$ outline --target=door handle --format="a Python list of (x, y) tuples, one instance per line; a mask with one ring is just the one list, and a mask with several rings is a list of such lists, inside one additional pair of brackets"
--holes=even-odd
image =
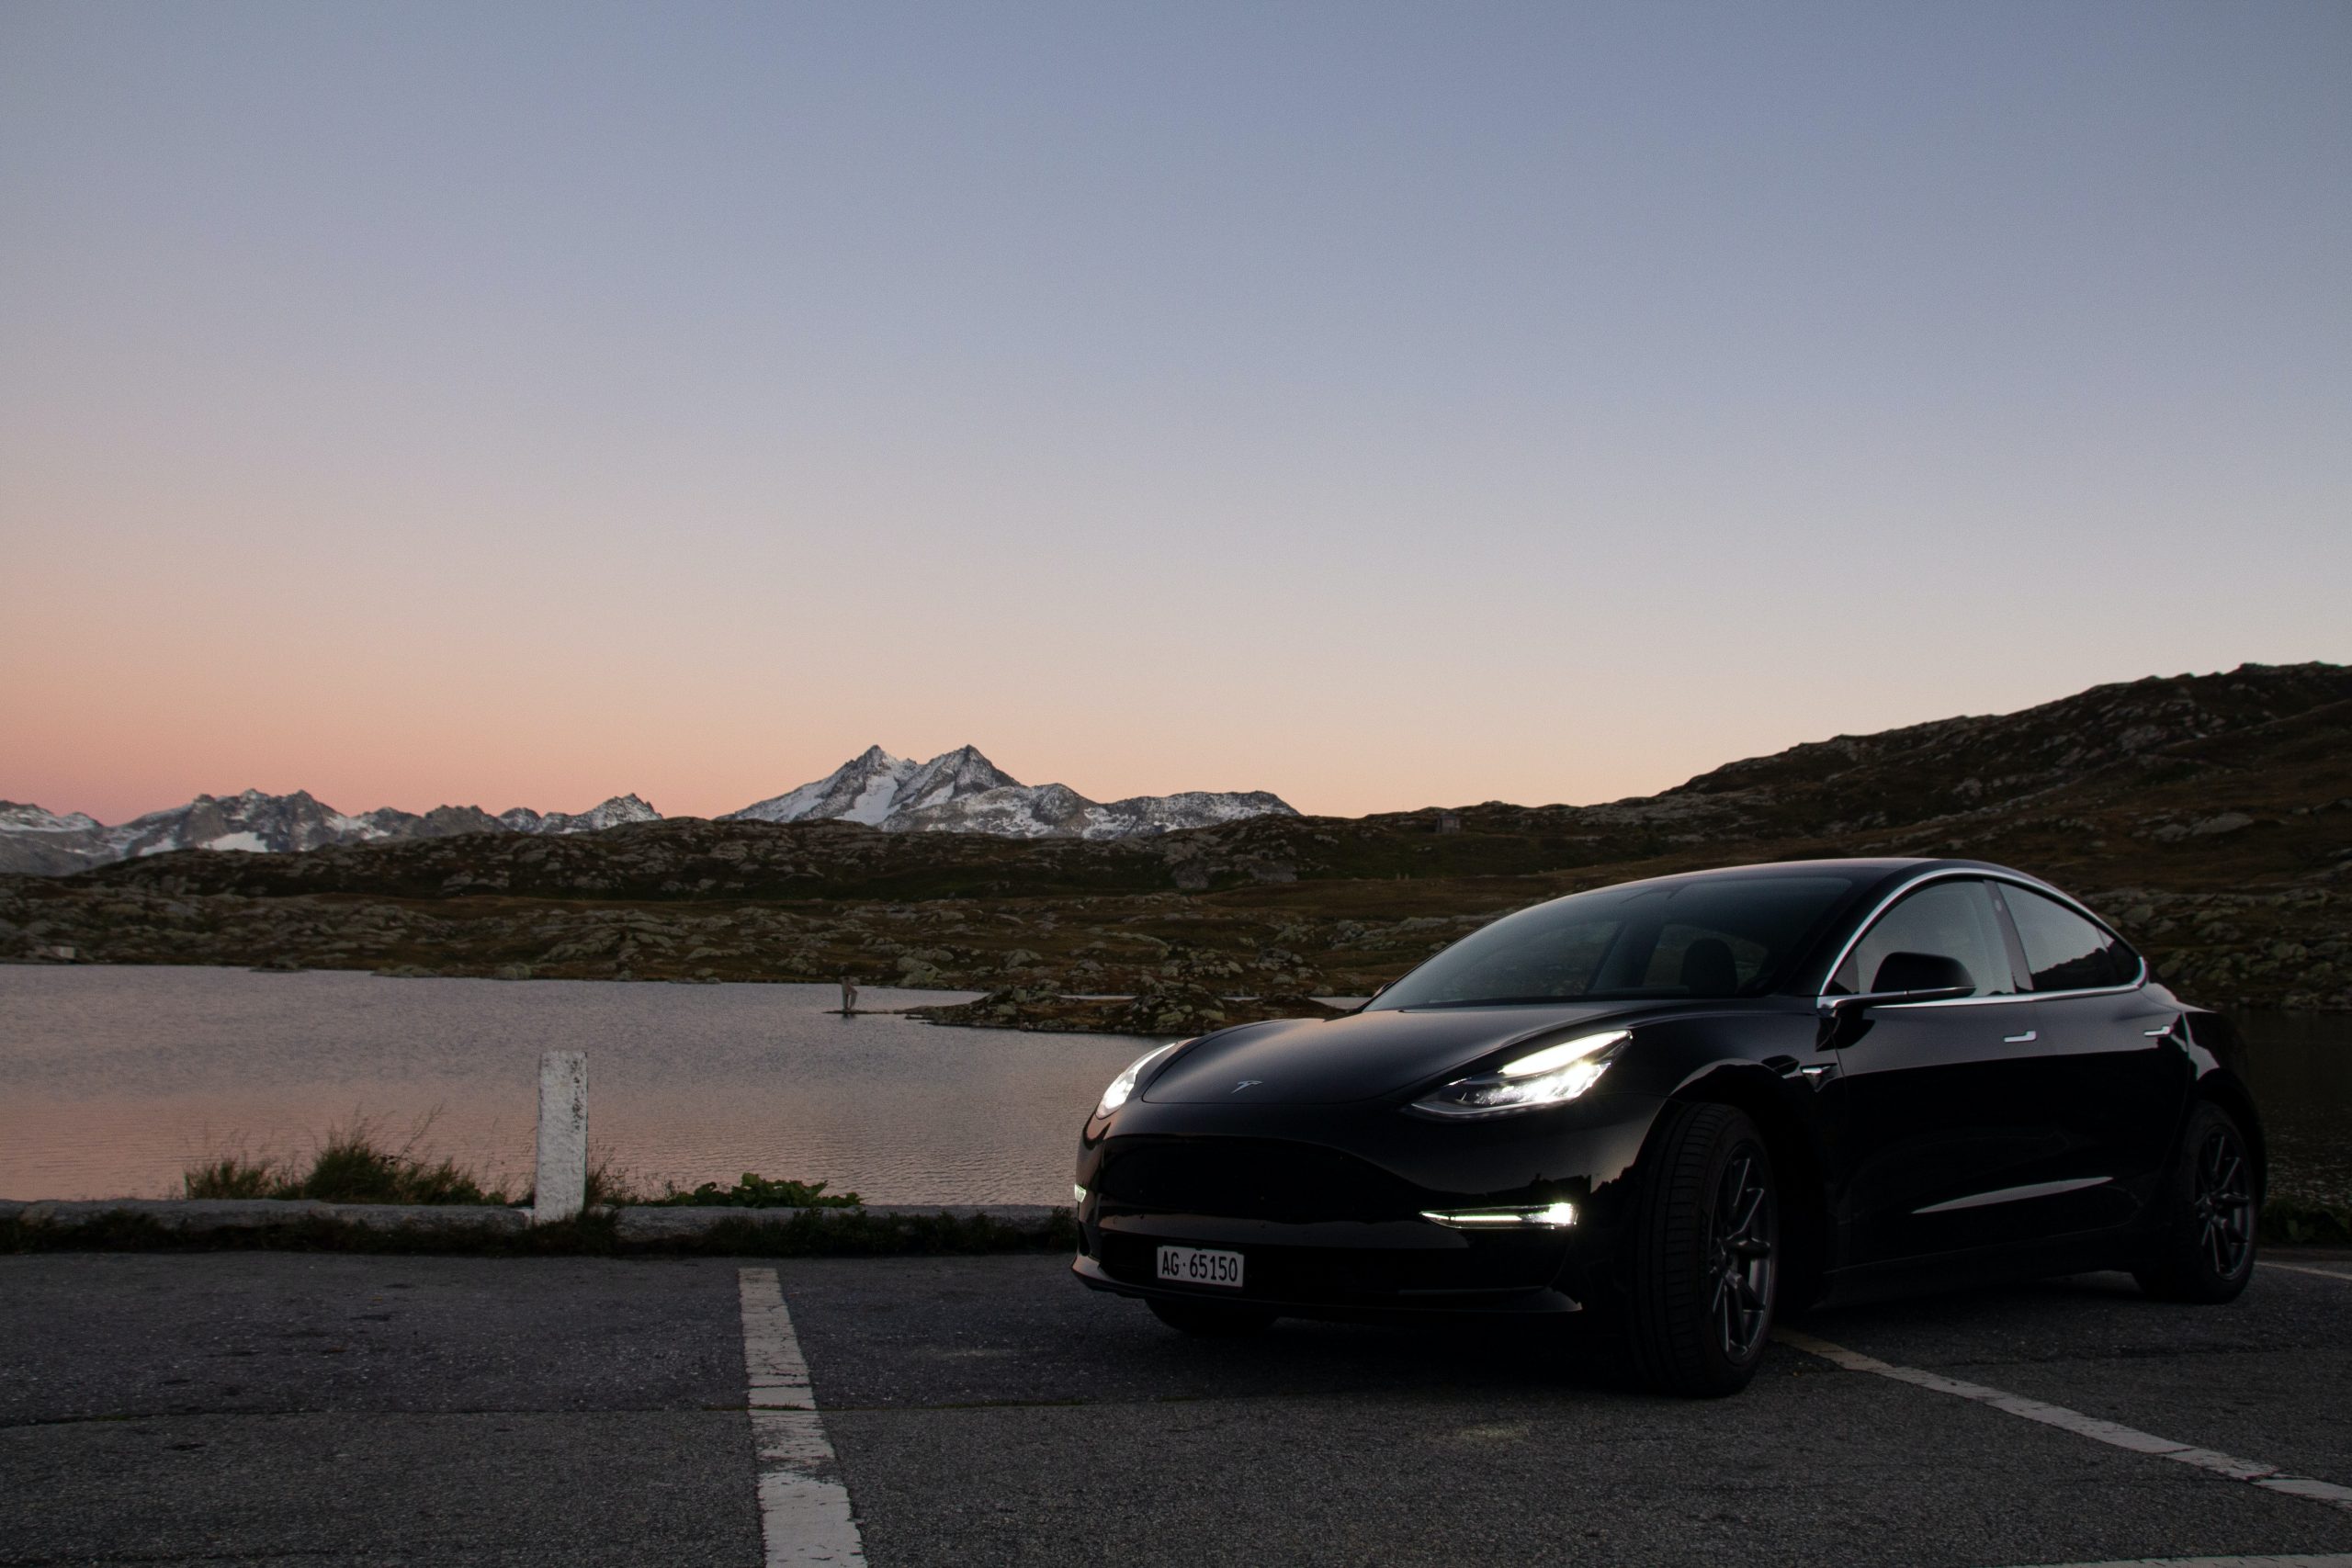
[(2029, 1030), (2021, 1033), (2003, 1036), (2003, 1043), (2032, 1043), (2038, 1040), (2038, 1030)]

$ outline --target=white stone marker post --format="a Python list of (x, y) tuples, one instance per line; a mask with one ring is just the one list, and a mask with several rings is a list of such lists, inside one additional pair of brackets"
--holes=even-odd
[(548, 1051), (541, 1056), (535, 1194), (533, 1224), (547, 1224), (577, 1218), (584, 1207), (587, 1164), (587, 1063), (583, 1051)]

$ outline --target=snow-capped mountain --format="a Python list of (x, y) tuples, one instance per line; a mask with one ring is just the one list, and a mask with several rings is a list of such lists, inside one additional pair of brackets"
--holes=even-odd
[(614, 797), (585, 812), (545, 814), (519, 807), (496, 817), (477, 807), (441, 807), (421, 815), (386, 807), (353, 816), (338, 812), (302, 791), (278, 796), (249, 789), (234, 796), (199, 795), (192, 802), (107, 827), (81, 813), (60, 816), (37, 807), (0, 801), (0, 872), (64, 874), (116, 861), (186, 848), (254, 852), (303, 851), (327, 845), (486, 832), (571, 833), (659, 818), (660, 813), (635, 795)]
[(918, 764), (872, 747), (823, 779), (729, 814), (730, 818), (781, 822), (838, 818), (897, 831), (978, 832), (1007, 837), (1114, 839), (1196, 828), (1266, 814), (1296, 815), (1295, 809), (1269, 792), (1193, 792), (1097, 803), (1059, 784), (1024, 786), (968, 745)]
[(874, 745), (822, 779), (728, 814), (729, 818), (784, 822), (815, 819), (842, 819), (880, 827), (894, 816), (913, 809), (945, 806), (960, 798), (998, 788), (1023, 787), (968, 745), (922, 763), (895, 757)]
[(662, 819), (662, 813), (633, 793), (610, 798), (582, 813), (540, 813), (520, 807), (502, 814), (496, 821), (514, 831), (542, 834), (568, 834), (601, 830), (612, 827)]

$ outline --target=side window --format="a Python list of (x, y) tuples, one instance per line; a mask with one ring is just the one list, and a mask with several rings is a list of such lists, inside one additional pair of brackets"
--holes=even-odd
[(2057, 991), (2126, 985), (2136, 979), (2141, 966), (2138, 955), (2122, 942), (2069, 908), (2043, 896), (2020, 887), (2007, 886), (2001, 894), (2012, 915), (2031, 972), (2032, 987), (2037, 991)]
[(1971, 879), (1935, 882), (1902, 898), (1871, 926), (1833, 977), (1832, 991), (1857, 994), (1876, 990), (1879, 969), (1890, 953), (1909, 952), (1957, 959), (1969, 972), (1977, 995), (2013, 995), (2018, 989), (1992, 896), (1983, 882)]

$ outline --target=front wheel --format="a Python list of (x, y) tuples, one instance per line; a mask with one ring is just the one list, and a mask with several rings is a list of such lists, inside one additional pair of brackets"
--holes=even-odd
[(1262, 1332), (1275, 1321), (1274, 1313), (1216, 1303), (1194, 1303), (1151, 1298), (1147, 1302), (1152, 1314), (1167, 1325), (1191, 1335), (1211, 1337), (1241, 1337)]
[(1708, 1103), (1671, 1107), (1634, 1217), (1628, 1337), (1634, 1367), (1646, 1383), (1667, 1393), (1717, 1397), (1739, 1392), (1751, 1380), (1770, 1337), (1778, 1280), (1779, 1201), (1773, 1167), (1761, 1133), (1749, 1117), (1733, 1106)]
[(2147, 1263), (2133, 1272), (2144, 1291), (2159, 1299), (2206, 1303), (2221, 1303), (2235, 1298), (2248, 1283), (2255, 1260), (2256, 1210), (2254, 1167), (2244, 1134), (2228, 1111), (2208, 1100), (2193, 1111), (2173, 1169), (2167, 1174), (2157, 1237)]

